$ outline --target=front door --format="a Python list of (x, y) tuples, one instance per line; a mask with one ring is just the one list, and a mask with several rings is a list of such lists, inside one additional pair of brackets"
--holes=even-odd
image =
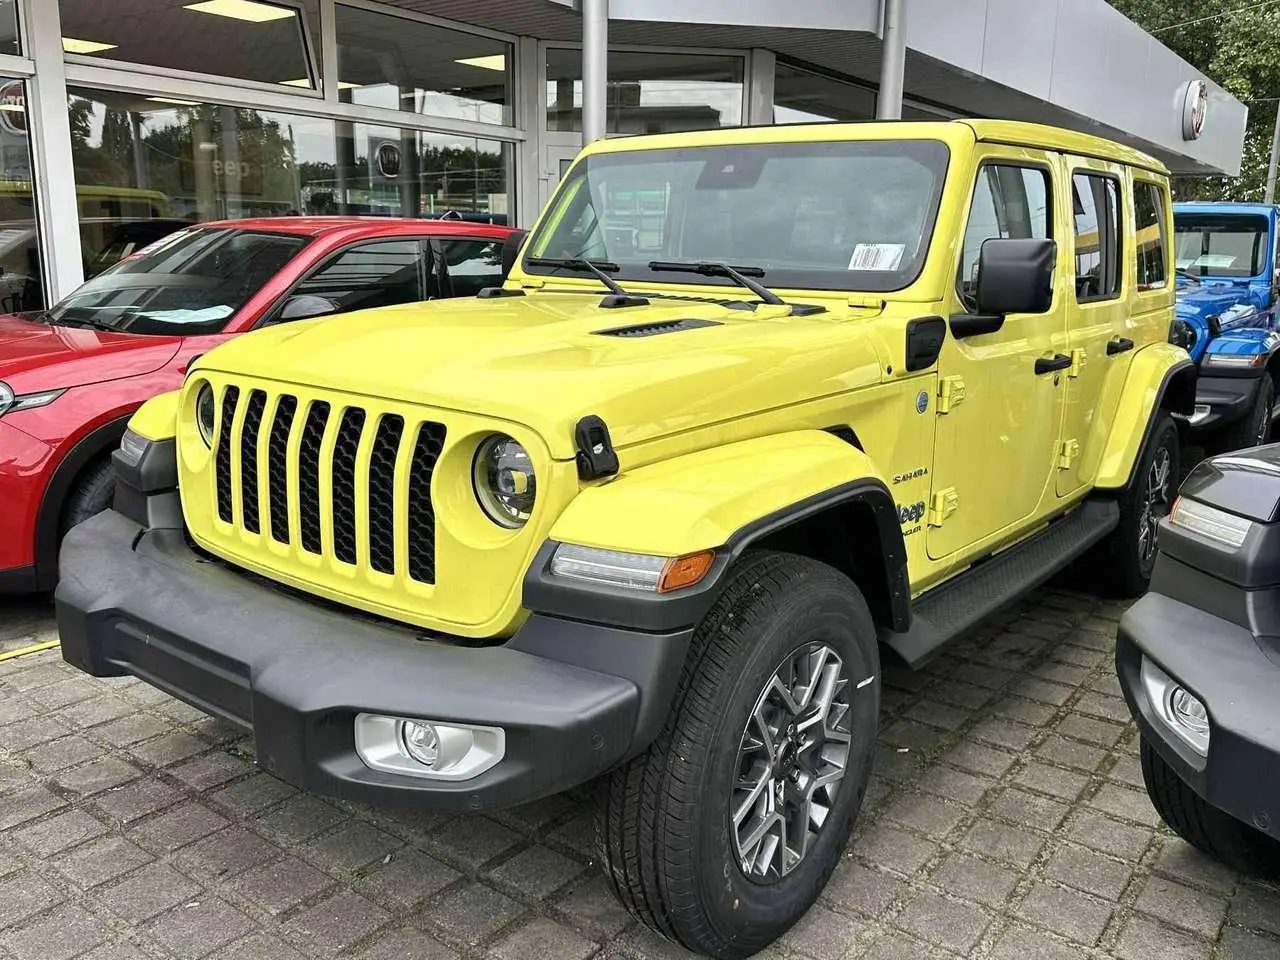
[[(930, 500), (926, 512), (926, 547), (930, 558), (941, 559), (962, 553), (982, 541), (1033, 521), (1049, 489), (1062, 412), (1061, 370), (1037, 368), (1036, 360), (1060, 359), (1067, 346), (1063, 273), (1064, 250), (1060, 246), (1051, 311), (1036, 315), (1010, 314), (997, 331), (963, 338), (947, 337), (939, 361), (940, 384), (935, 431), (936, 441)], [(1061, 189), (1057, 169), (1041, 154), (1015, 148), (992, 147), (984, 154), (976, 178), (953, 292), (947, 305), (952, 314), (974, 313), (980, 250), (985, 239), (1061, 237), (1060, 217), (1055, 217), (1055, 199)]]
[(1065, 406), (1057, 463), (1055, 486), (1058, 498), (1070, 498), (1092, 480), (1109, 431), (1098, 428), (1098, 421), (1109, 422), (1122, 387), (1130, 355), (1128, 351), (1117, 352), (1125, 339), (1130, 306), (1125, 276), (1129, 258), (1124, 256), (1125, 212), (1129, 205), (1124, 197), (1123, 169), (1100, 161), (1068, 157), (1067, 161), (1073, 225), (1069, 263), (1071, 280), (1066, 289), (1072, 363), (1063, 383)]

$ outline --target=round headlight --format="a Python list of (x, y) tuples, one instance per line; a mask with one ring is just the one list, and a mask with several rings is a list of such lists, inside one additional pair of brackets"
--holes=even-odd
[(479, 445), (473, 461), (473, 484), (478, 501), (490, 518), (499, 525), (510, 528), (519, 528), (530, 518), (536, 496), (536, 479), (529, 454), (517, 441), (506, 435), (493, 435)]
[(195, 408), (196, 421), (200, 434), (206, 445), (212, 447), (215, 423), (215, 401), (214, 392), (210, 384), (205, 383), (200, 386), (196, 399)]

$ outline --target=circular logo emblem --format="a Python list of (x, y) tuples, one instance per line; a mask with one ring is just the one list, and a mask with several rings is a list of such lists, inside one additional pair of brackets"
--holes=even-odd
[(0, 88), (0, 128), (11, 134), (25, 137), (27, 133), (24, 84), (20, 79), (2, 84)]
[(398, 145), (390, 142), (386, 142), (379, 145), (376, 152), (376, 165), (380, 174), (389, 179), (394, 179), (400, 174), (402, 162), (401, 150)]
[(1208, 89), (1204, 80), (1194, 79), (1184, 85), (1181, 98), (1182, 114), (1182, 134), (1184, 139), (1190, 141), (1198, 139), (1202, 134), (1208, 107)]
[(918, 414), (924, 414), (928, 408), (929, 400), (928, 392), (922, 390), (917, 395), (915, 407)]

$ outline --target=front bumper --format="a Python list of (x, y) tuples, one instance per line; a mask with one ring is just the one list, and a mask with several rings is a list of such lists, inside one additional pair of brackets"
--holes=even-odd
[[(692, 631), (644, 633), (535, 615), (504, 645), (468, 647), (339, 608), (240, 573), (194, 553), (178, 529), (149, 530), (111, 510), (75, 528), (63, 543), (56, 609), (65, 660), (94, 676), (131, 674), (253, 733), (260, 766), (299, 788), (353, 800), (454, 810), (493, 809), (532, 800), (589, 780), (648, 745), (670, 702)], [(353, 718), (361, 712), (499, 727), (506, 732), (506, 751), (500, 763), (469, 781), (443, 781), (387, 773), (366, 767), (355, 751)]]
[(1211, 432), (1228, 426), (1246, 416), (1252, 408), (1256, 398), (1262, 370), (1246, 376), (1206, 376), (1202, 374), (1197, 381), (1195, 405), (1195, 411), (1189, 419), (1190, 425), (1195, 432)]
[[(1274, 787), (1280, 780), (1280, 717), (1274, 705), (1280, 692), (1280, 655), (1268, 654), (1249, 631), (1233, 623), (1158, 593), (1149, 593), (1128, 610), (1120, 622), (1116, 652), (1117, 671), (1124, 695), (1143, 735), (1185, 783), (1211, 805), (1274, 838), (1280, 839), (1280, 793)], [(1211, 731), (1207, 758), (1197, 754), (1172, 733), (1149, 699), (1139, 677), (1144, 654), (1200, 700), (1208, 710)]]

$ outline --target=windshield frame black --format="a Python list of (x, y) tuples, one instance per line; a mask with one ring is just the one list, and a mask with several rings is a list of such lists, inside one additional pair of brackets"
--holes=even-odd
[[(111, 312), (107, 307), (76, 307), (71, 304), (74, 299), (95, 292), (89, 287), (100, 284), (106, 290), (113, 278), (126, 274), (139, 278), (138, 288), (157, 290), (165, 284), (140, 282), (148, 276), (169, 277), (181, 275), (172, 273), (152, 273), (132, 270), (149, 252), (162, 254), (177, 242), (181, 234), (198, 235), (222, 234), (228, 240), (241, 235), (253, 235), (297, 242), (296, 247), (280, 269), (284, 269), (294, 262), (315, 239), (314, 235), (302, 232), (260, 229), (247, 226), (221, 224), (215, 225), (197, 225), (169, 234), (128, 258), (119, 261), (78, 287), (42, 313), (41, 321), (54, 325), (91, 327), (100, 331), (145, 336), (190, 336), (218, 334), (224, 331), (241, 313), (279, 274), (279, 270), (237, 304), (228, 304), (232, 309), (226, 316), (213, 320), (170, 324), (170, 329), (135, 328), (132, 324), (95, 323), (93, 315), (100, 310)], [(141, 320), (148, 316), (144, 309), (135, 314)], [(155, 320), (156, 327), (163, 327), (163, 321)]]
[[(1212, 268), (1191, 266), (1178, 268), (1187, 272), (1198, 278), (1251, 279), (1265, 275), (1270, 237), (1270, 226), (1267, 215), (1263, 213), (1231, 213), (1189, 212), (1175, 214), (1172, 245), (1175, 267), (1177, 266), (1181, 238), (1188, 236), (1221, 233), (1254, 234), (1252, 258), (1246, 271), (1239, 268)], [(1232, 229), (1231, 225), (1238, 225), (1241, 229)], [(1206, 255), (1202, 248), (1200, 256)]]
[[(530, 276), (555, 277), (557, 270), (529, 263), (539, 258), (533, 252), (540, 251), (560, 221), (577, 216), (576, 207), (569, 207), (550, 223), (578, 179), (588, 175), (593, 168), (651, 163), (659, 156), (663, 162), (702, 159), (713, 151), (744, 150), (770, 151), (771, 156), (819, 156), (856, 148), (849, 156), (900, 156), (917, 161), (934, 173), (935, 181), (921, 229), (922, 237), (916, 255), (896, 271), (842, 270), (809, 270), (770, 266), (767, 262), (749, 264), (765, 269), (764, 283), (773, 290), (888, 293), (900, 291), (913, 285), (923, 273), (931, 252), (952, 159), (950, 146), (944, 140), (934, 137), (886, 139), (847, 139), (721, 144), (629, 150), (591, 154), (574, 164), (546, 207), (547, 215), (539, 223), (521, 255), (521, 270)], [(735, 286), (729, 278), (700, 276), (693, 278), (686, 272), (648, 270), (648, 262), (653, 259), (676, 260), (675, 256), (629, 260), (610, 254), (609, 259), (620, 264), (615, 279), (630, 282), (630, 292), (643, 294), (643, 284), (661, 283), (724, 287)]]

